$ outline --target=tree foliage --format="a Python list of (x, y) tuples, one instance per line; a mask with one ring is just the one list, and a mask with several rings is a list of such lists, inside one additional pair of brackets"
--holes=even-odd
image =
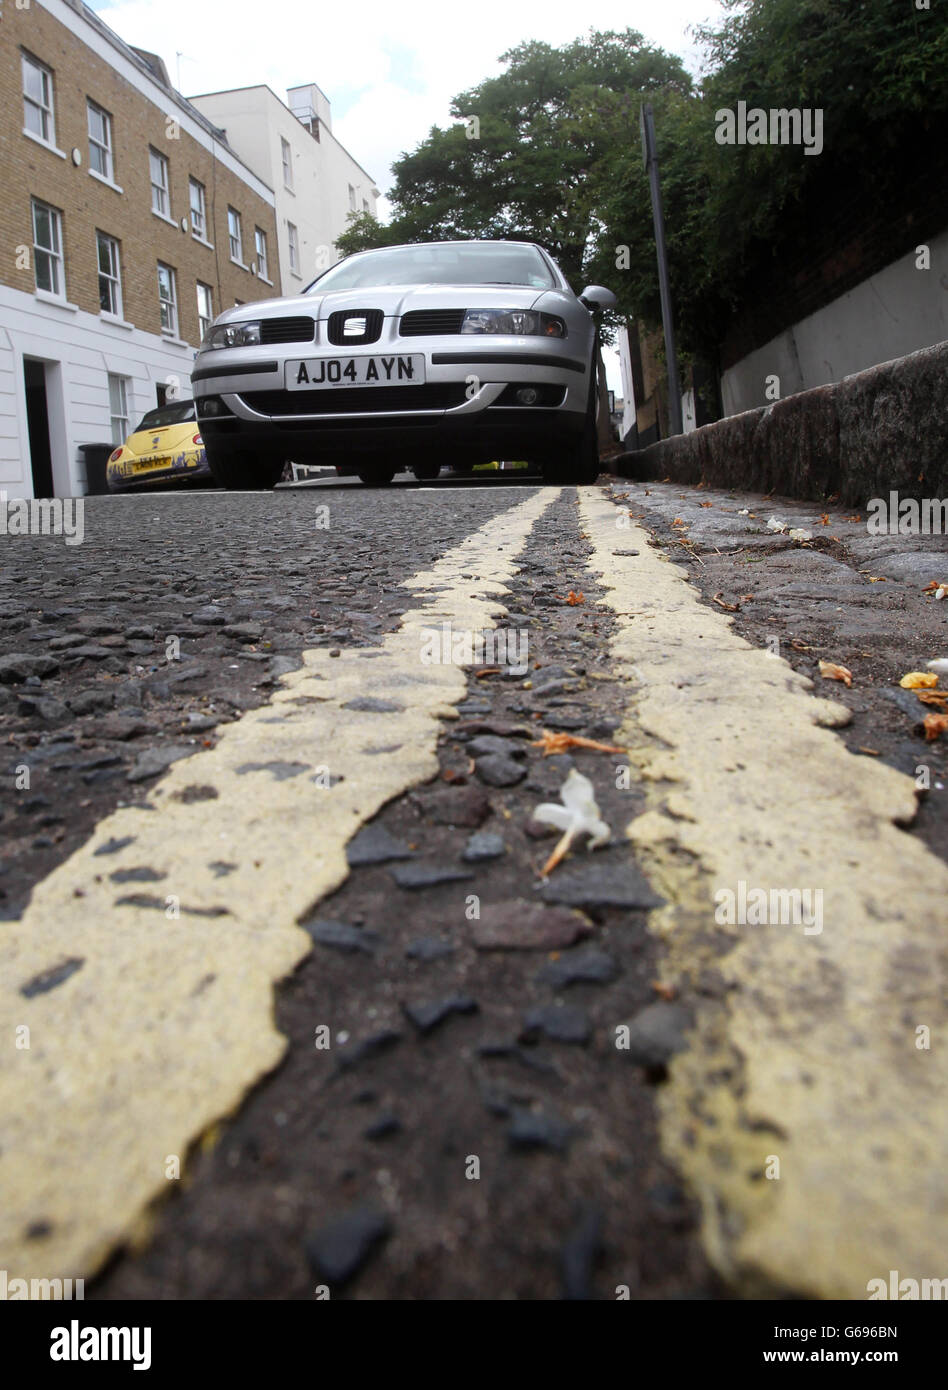
[[(642, 162), (638, 112), (643, 99), (653, 104), (676, 316), (684, 349), (713, 355), (723, 328), (765, 270), (777, 271), (809, 238), (843, 214), (872, 216), (898, 206), (906, 169), (944, 177), (948, 126), (948, 31), (936, 0), (924, 11), (908, 0), (724, 0), (724, 19), (697, 32), (707, 57), (703, 77), (695, 84), (677, 58), (651, 46), (636, 31), (594, 33), (558, 49), (534, 40), (503, 55), (506, 71), (457, 96), (450, 110), (457, 124), (437, 129), (394, 166), (393, 219), (388, 227), (360, 214), (340, 240), (345, 251), (398, 242), (460, 237), (523, 237), (548, 246), (572, 282), (595, 279), (617, 291), (621, 313), (660, 324), (655, 251), (647, 177)], [(715, 139), (716, 113), (741, 101), (751, 108), (819, 108), (823, 113), (823, 152), (809, 157), (799, 145), (721, 145)]]

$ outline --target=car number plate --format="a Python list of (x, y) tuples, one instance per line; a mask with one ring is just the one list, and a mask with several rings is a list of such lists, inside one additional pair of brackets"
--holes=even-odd
[(285, 390), (308, 390), (329, 388), (421, 384), (425, 383), (425, 358), (423, 354), (385, 354), (329, 358), (289, 360), (285, 365)]

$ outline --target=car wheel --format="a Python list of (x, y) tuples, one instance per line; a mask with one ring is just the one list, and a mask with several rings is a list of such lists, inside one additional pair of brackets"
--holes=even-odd
[(413, 465), (411, 469), (414, 476), (417, 481), (429, 481), (437, 479), (440, 473), (440, 465), (428, 464), (423, 465)]
[(229, 490), (270, 490), (280, 481), (284, 467), (284, 460), (249, 448), (235, 448), (216, 442), (212, 445), (205, 441), (206, 456), (210, 471), (217, 485)]
[(369, 486), (387, 486), (393, 482), (397, 470), (393, 469), (379, 468), (381, 469), (366, 469), (358, 471), (358, 477), (363, 484)]
[(541, 465), (544, 483), (560, 485), (591, 485), (595, 483), (600, 471), (598, 428), (599, 398), (596, 367), (594, 362), (590, 395), (582, 431), (576, 440), (546, 457)]

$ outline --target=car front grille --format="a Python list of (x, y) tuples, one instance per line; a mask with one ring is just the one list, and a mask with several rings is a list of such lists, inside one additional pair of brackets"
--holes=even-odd
[(241, 398), (250, 408), (270, 416), (344, 414), (363, 412), (371, 413), (447, 409), (462, 404), (467, 393), (463, 383), (436, 384), (362, 388), (356, 387), (310, 391), (263, 391), (242, 393)]
[(412, 311), (401, 316), (399, 331), (402, 337), (448, 335), (459, 334), (466, 311), (462, 309), (454, 309), (444, 310), (433, 309)]
[[(356, 346), (376, 342), (380, 337), (384, 322), (383, 311), (376, 309), (356, 309), (358, 310), (337, 311), (329, 315), (327, 323), (327, 336), (330, 343), (337, 346)], [(350, 334), (345, 333), (346, 323), (363, 321), (362, 332)]]
[(299, 342), (313, 342), (315, 334), (315, 324), (313, 318), (308, 316), (291, 316), (261, 320), (261, 343), (268, 344)]

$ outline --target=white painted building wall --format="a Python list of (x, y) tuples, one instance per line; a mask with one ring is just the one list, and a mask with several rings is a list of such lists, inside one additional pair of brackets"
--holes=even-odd
[(7, 286), (0, 286), (0, 487), (11, 497), (33, 497), (24, 379), (24, 357), (46, 362), (46, 383), (54, 488), (56, 496), (76, 496), (86, 493), (85, 468), (79, 445), (110, 442), (112, 436), (108, 381), (109, 374), (125, 377), (130, 428), (134, 428), (144, 413), (157, 405), (157, 384), (180, 385), (182, 395), (190, 395), (189, 379), (195, 349), (180, 341), (112, 323), (78, 308), (54, 304)]
[[(332, 134), (329, 100), (314, 83), (288, 91), (289, 102), (303, 115), (310, 111), (319, 118), (319, 140), (268, 86), (257, 86), (188, 98), (210, 121), (224, 129), (231, 149), (275, 191), (279, 247), (280, 279), (285, 296), (299, 292), (319, 273), (340, 259), (334, 240), (346, 229), (349, 212), (366, 210), (375, 215), (380, 193), (373, 180)], [(287, 141), (293, 157), (290, 186), (284, 180), (282, 139)], [(291, 266), (289, 224), (296, 226), (299, 253), (297, 270)]]
[(948, 231), (930, 241), (931, 269), (917, 269), (915, 252), (909, 252), (847, 293), (796, 324), (725, 371), (721, 383), (724, 415), (731, 415), (769, 404), (775, 397), (765, 395), (768, 375), (778, 376), (780, 398), (821, 385), (833, 383), (872, 366), (948, 340)]

